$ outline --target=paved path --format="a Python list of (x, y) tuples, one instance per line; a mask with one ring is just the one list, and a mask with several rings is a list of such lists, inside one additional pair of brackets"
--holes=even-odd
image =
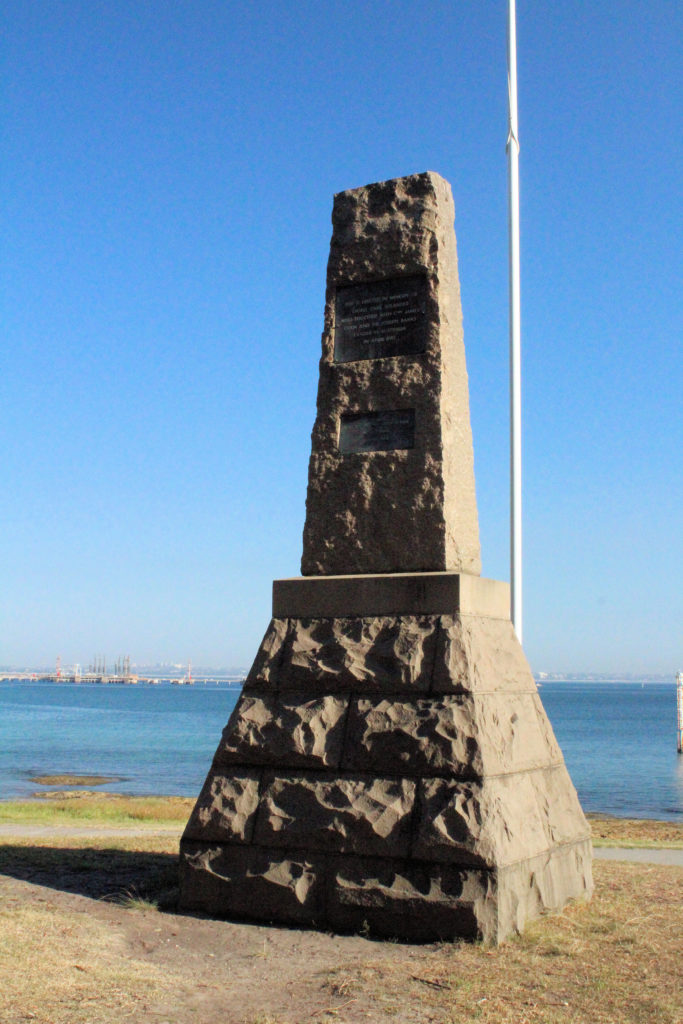
[(672, 849), (660, 848), (652, 849), (640, 848), (594, 847), (594, 858), (603, 859), (676, 866), (683, 866), (683, 848)]
[(0, 827), (0, 841), (3, 837), (28, 838), (36, 837), (41, 838), (79, 838), (83, 837), (97, 839), (123, 837), (148, 837), (181, 835), (184, 825), (138, 827), (140, 826), (103, 827), (60, 825), (29, 825), (9, 823), (2, 823)]

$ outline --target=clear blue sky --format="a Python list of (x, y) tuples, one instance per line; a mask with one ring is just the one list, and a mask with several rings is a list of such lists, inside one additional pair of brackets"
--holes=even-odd
[[(507, 284), (505, 0), (230, 2), (12, 0), (4, 6), (2, 346), (0, 388), (3, 463), (0, 550), (0, 664), (71, 662), (129, 653), (135, 662), (192, 659), (194, 663), (249, 664), (269, 620), (271, 579), (299, 574), (310, 431), (313, 423), (333, 192), (429, 168), (450, 180), (455, 198), (484, 576), (508, 579)], [(683, 667), (683, 415), (681, 241), (683, 7), (678, 0), (577, 0), (565, 4), (518, 1), (522, 217), (525, 609), (525, 648), (534, 670), (671, 671)]]

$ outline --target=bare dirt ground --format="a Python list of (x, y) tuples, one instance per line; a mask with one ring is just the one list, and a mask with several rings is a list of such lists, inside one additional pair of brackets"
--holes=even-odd
[(71, 838), (13, 841), (0, 847), (0, 1021), (4, 1024), (119, 1024), (130, 1019), (143, 1024), (303, 1024), (389, 1022), (403, 1024), (683, 1024), (680, 965), (683, 954), (683, 869), (603, 862), (595, 863), (596, 893), (590, 904), (578, 904), (532, 925), (524, 935), (495, 948), (477, 944), (407, 945), (372, 941), (361, 935), (344, 936), (179, 915), (173, 911), (177, 864), (175, 838), (155, 835), (153, 828), (136, 840), (120, 833), (117, 843)]

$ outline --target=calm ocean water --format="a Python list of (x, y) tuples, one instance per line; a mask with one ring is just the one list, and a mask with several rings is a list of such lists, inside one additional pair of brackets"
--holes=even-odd
[[(196, 795), (203, 782), (223, 728), (239, 694), (239, 688), (222, 685), (105, 686), (44, 683), (4, 682), (0, 684), (0, 800), (30, 795), (40, 788), (29, 780), (33, 774), (96, 774), (116, 776), (122, 780), (101, 788), (124, 793)], [(683, 820), (683, 756), (677, 755), (675, 739), (676, 717), (675, 684), (545, 682), (540, 692), (584, 809), (622, 816)]]

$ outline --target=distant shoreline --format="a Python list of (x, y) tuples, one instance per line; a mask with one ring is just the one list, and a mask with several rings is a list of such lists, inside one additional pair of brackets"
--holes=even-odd
[[(53, 673), (43, 671), (25, 670), (13, 672), (0, 672), (0, 683), (7, 682), (66, 685), (108, 685), (115, 686), (138, 685), (146, 686), (151, 685), (196, 685), (240, 687), (244, 684), (247, 674), (224, 676), (203, 673), (190, 680), (184, 677), (139, 675), (128, 680), (121, 677), (99, 678), (75, 678), (69, 673), (58, 679)], [(547, 683), (587, 684), (644, 685), (676, 684), (676, 671), (669, 674), (620, 675), (607, 674), (603, 675), (591, 674), (583, 675), (535, 673), (534, 680), (540, 686)]]

